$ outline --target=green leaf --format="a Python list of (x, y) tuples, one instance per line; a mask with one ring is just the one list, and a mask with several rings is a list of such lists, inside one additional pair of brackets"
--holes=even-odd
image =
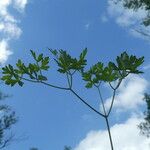
[(7, 81), (9, 82), (11, 86), (13, 86), (19, 81), (15, 80), (12, 79)]
[(49, 61), (49, 57), (46, 57), (42, 59), (41, 65), (43, 66), (48, 65)]
[(48, 79), (46, 77), (42, 75), (38, 75), (38, 80), (45, 81)]
[(43, 58), (43, 54), (40, 54), (37, 59), (37, 62), (40, 62)]
[(16, 64), (17, 67), (20, 68), (22, 67), (22, 60), (21, 62), (20, 58)]
[(57, 50), (55, 50), (49, 49), (51, 53), (55, 56), (57, 56), (58, 53)]
[(88, 88), (92, 88), (93, 84), (92, 82), (88, 82), (85, 87)]
[(86, 47), (80, 55), (80, 59), (84, 59), (87, 53), (87, 49)]
[(18, 84), (22, 87), (24, 83), (25, 82), (19, 81), (18, 80)]
[(91, 74), (88, 72), (83, 72), (82, 74), (83, 80), (87, 81), (91, 81)]
[(121, 75), (122, 78), (126, 77), (126, 76), (131, 73), (138, 74), (143, 72), (139, 70), (138, 71), (138, 67), (140, 67), (140, 66), (144, 61), (144, 57), (137, 58), (137, 57), (132, 55), (130, 56), (125, 52), (124, 52), (119, 56), (118, 56), (116, 60), (117, 64), (116, 66), (115, 64), (111, 62), (110, 64), (113, 68), (114, 70), (118, 70), (118, 71)]
[(34, 59), (36, 60), (36, 53), (32, 50), (30, 50), (31, 53)]
[(8, 66), (10, 71), (11, 71), (12, 74), (14, 70), (12, 65), (9, 64)]
[(0, 79), (4, 81), (7, 80), (11, 79), (11, 75), (5, 75)]
[(66, 70), (59, 68), (57, 71), (64, 74), (65, 72), (66, 74)]
[(40, 69), (44, 70), (48, 70), (49, 68), (49, 66), (41, 66)]

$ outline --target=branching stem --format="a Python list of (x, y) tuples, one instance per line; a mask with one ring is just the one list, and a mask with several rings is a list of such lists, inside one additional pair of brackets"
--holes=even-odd
[(110, 82), (109, 84), (113, 90), (113, 94), (110, 107), (107, 114), (106, 109), (105, 107), (103, 98), (99, 87), (100, 87), (100, 83), (99, 85), (95, 85), (95, 86), (98, 90), (98, 91), (102, 105), (104, 113), (102, 113), (94, 108), (93, 106), (88, 103), (75, 92), (72, 88), (72, 83), (73, 81), (72, 74), (68, 73), (66, 73), (68, 85), (69, 87), (67, 88), (54, 85), (47, 83), (43, 81), (38, 80), (34, 79), (36, 80), (27, 79), (23, 77), (19, 77), (22, 79), (30, 82), (39, 83), (41, 83), (50, 87), (51, 87), (63, 90), (68, 90), (72, 92), (80, 101), (93, 111), (100, 116), (104, 118), (105, 118), (106, 123), (107, 127), (107, 129), (109, 137), (111, 148), (111, 150), (114, 150), (113, 146), (113, 142), (112, 140), (110, 128), (108, 118), (112, 109), (114, 103), (116, 92), (116, 91), (119, 87), (119, 86), (121, 83), (122, 79), (120, 79), (116, 87), (114, 88), (111, 84)]
[(100, 98), (103, 109), (103, 111), (106, 117), (107, 112), (106, 114), (106, 111), (103, 98), (100, 90), (99, 86), (97, 86), (95, 87), (99, 90), (98, 91)]
[(116, 94), (116, 91), (119, 87), (122, 81), (122, 79), (120, 79), (116, 87), (114, 87), (116, 88), (112, 87), (111, 83), (109, 83), (113, 90), (113, 94), (110, 107), (107, 114), (107, 116), (108, 118), (110, 114), (113, 106)]
[(116, 90), (114, 90), (113, 93), (113, 97), (112, 98), (110, 107), (107, 114), (107, 116), (108, 118), (110, 114), (114, 103), (116, 92)]

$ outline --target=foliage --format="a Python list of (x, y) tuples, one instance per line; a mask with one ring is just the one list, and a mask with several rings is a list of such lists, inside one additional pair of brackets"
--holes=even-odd
[(64, 150), (71, 150), (71, 147), (66, 146), (65, 145)]
[[(83, 78), (87, 83), (86, 86), (87, 88), (91, 88), (94, 84), (98, 84), (102, 81), (107, 82), (112, 82), (124, 78), (131, 73), (137, 74), (142, 73), (142, 72), (138, 70), (138, 67), (143, 63), (144, 59), (144, 57), (138, 58), (137, 57), (132, 55), (130, 56), (125, 52), (124, 52), (119, 56), (118, 56), (116, 60), (116, 64), (113, 62), (109, 62), (107, 66), (106, 66), (101, 62), (99, 62), (92, 66), (88, 71), (84, 71), (85, 66), (87, 61), (85, 57), (87, 53), (87, 49), (85, 49), (80, 55), (79, 59), (75, 58), (72, 58), (67, 52), (62, 50), (58, 51), (54, 50), (55, 51), (51, 50), (52, 54), (55, 56), (54, 60), (55, 60), (58, 66), (58, 71), (59, 73), (72, 75), (76, 72), (80, 72)], [(33, 81), (41, 82), (43, 81), (47, 81), (47, 77), (43, 75), (42, 71), (46, 71), (50, 68), (49, 63), (49, 57), (44, 57), (43, 54), (36, 55), (34, 51), (31, 51), (32, 56), (34, 59), (35, 63), (30, 63), (27, 65), (20, 60), (16, 63), (16, 68), (15, 68), (11, 65), (10, 64), (2, 68), (3, 72), (3, 76), (1, 79), (7, 84), (13, 86), (18, 83), (22, 87), (24, 83), (23, 80), (27, 80), (30, 79)], [(28, 77), (28, 79), (23, 77), (26, 76)]]
[[(71, 147), (66, 146), (65, 145), (64, 150), (71, 150)], [(38, 148), (32, 147), (34, 148), (30, 148), (30, 150), (38, 150)]]
[[(60, 51), (49, 49), (50, 52), (53, 56), (55, 61), (58, 68), (58, 73), (65, 75), (67, 80), (68, 86), (64, 87), (54, 85), (48, 82), (48, 77), (43, 73), (49, 70), (50, 67), (49, 62), (50, 58), (46, 57), (42, 54), (37, 55), (34, 51), (31, 50), (31, 54), (34, 60), (34, 62), (26, 65), (22, 60), (18, 60), (15, 67), (10, 64), (2, 68), (3, 77), (1, 79), (8, 85), (13, 86), (17, 84), (23, 87), (24, 81), (29, 81), (31, 82), (44, 84), (50, 87), (69, 91), (75, 95), (80, 101), (97, 114), (105, 119), (110, 140), (111, 148), (113, 150), (113, 143), (110, 130), (108, 118), (111, 112), (115, 98), (116, 92), (120, 85), (123, 79), (124, 79), (130, 74), (139, 74), (143, 73), (139, 68), (144, 61), (144, 57), (137, 58), (136, 56), (132, 55), (128, 55), (127, 52), (123, 52), (120, 56), (117, 57), (115, 62), (110, 62), (106, 65), (100, 61), (92, 66), (87, 70), (87, 61), (86, 59), (87, 49), (84, 49), (81, 53), (77, 59), (73, 57), (63, 50), (58, 50)], [(76, 73), (81, 76), (85, 83), (85, 87), (89, 89), (94, 87), (98, 91), (102, 107), (103, 105), (103, 111), (100, 111), (95, 108), (75, 92), (72, 85), (73, 83), (73, 78)], [(106, 110), (103, 98), (102, 97), (100, 88), (102, 82), (109, 85), (113, 92), (110, 108)], [(113, 86), (114, 81), (116, 84)]]
[(148, 137), (150, 137), (150, 95), (149, 94), (145, 94), (144, 99), (147, 105), (147, 109), (145, 113), (144, 112), (145, 115), (144, 122), (140, 123), (139, 127), (141, 131), (142, 134)]
[(124, 0), (124, 5), (129, 8), (137, 10), (136, 9), (143, 7), (147, 10), (150, 10), (150, 1), (148, 0)]
[(119, 1), (123, 1), (125, 8), (132, 9), (135, 11), (136, 11), (141, 8), (145, 9), (146, 12), (147, 10), (147, 16), (143, 21), (144, 26), (149, 26), (150, 24), (150, 14), (149, 16), (150, 12), (150, 0), (116, 0)]
[[(135, 10), (133, 11), (137, 11), (139, 9), (145, 9), (145, 10), (147, 13), (147, 15), (145, 19), (143, 20), (141, 20), (143, 25), (146, 27), (150, 26), (150, 0), (119, 0), (115, 1), (116, 3), (120, 1), (122, 1), (124, 5), (125, 8)], [(150, 137), (150, 95), (146, 94), (145, 95), (144, 99), (147, 105), (147, 111), (145, 113), (145, 121), (140, 124), (139, 127), (141, 130), (141, 132), (142, 134), (148, 136), (146, 137)], [(146, 33), (147, 32), (141, 30), (141, 31), (136, 30), (136, 31), (145, 36), (150, 36), (150, 35)]]
[[(4, 104), (1, 104), (0, 107), (0, 113), (1, 111), (0, 120), (0, 149), (2, 149), (6, 147), (12, 140), (14, 135), (12, 133), (8, 132), (12, 126), (12, 125), (16, 123), (17, 119), (16, 120), (15, 112), (11, 110), (12, 109), (8, 106)], [(8, 95), (6, 95), (1, 92), (0, 93), (0, 100), (2, 100), (8, 97)]]
[(38, 148), (32, 147), (34, 148), (30, 148), (30, 150), (38, 150)]

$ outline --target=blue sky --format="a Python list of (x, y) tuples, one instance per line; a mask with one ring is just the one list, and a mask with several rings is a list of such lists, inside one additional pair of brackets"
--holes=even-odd
[[(150, 60), (149, 49), (150, 43), (149, 38), (138, 34), (135, 29), (142, 29), (148, 33), (149, 29), (140, 25), (140, 21), (145, 14), (143, 10), (135, 13), (122, 9), (121, 4), (113, 5), (111, 1), (97, 0), (93, 1), (87, 0), (41, 0), (37, 1), (33, 0), (2, 0), (0, 3), (0, 61), (3, 65), (9, 63), (14, 64), (18, 59), (22, 59), (27, 63), (32, 61), (29, 52), (30, 48), (34, 50), (38, 53), (45, 53), (45, 55), (49, 55), (47, 47), (55, 49), (64, 49), (74, 56), (78, 56), (85, 47), (89, 48), (87, 57), (89, 66), (99, 61), (107, 62), (115, 59), (117, 55), (124, 51), (139, 56), (145, 56), (145, 61), (143, 67), (145, 74), (140, 76), (130, 76), (122, 85), (118, 92), (114, 111), (110, 118), (112, 128), (112, 132), (117, 149), (124, 146), (123, 144), (128, 145), (127, 150), (132, 147), (136, 150), (140, 150), (141, 146), (145, 146), (145, 150), (149, 149), (148, 145), (149, 141), (144, 137), (139, 135), (135, 127), (140, 121), (140, 114), (144, 105), (142, 99), (143, 93), (148, 91)], [(70, 93), (36, 84), (26, 83), (23, 89), (17, 86), (12, 88), (3, 85), (1, 89), (5, 92), (14, 95), (6, 101), (15, 110), (19, 120), (13, 129), (16, 134), (16, 138), (23, 139), (15, 142), (5, 149), (10, 150), (19, 150), (17, 149), (27, 150), (31, 147), (37, 147), (41, 150), (49, 150), (47, 149), (61, 150), (66, 144), (72, 147), (76, 150), (91, 150), (94, 145), (94, 150), (101, 149), (108, 150), (109, 142), (105, 128), (105, 124), (102, 118), (100, 118), (83, 105)], [(88, 98), (90, 103), (94, 104), (99, 110), (99, 102), (97, 92), (92, 90), (88, 91), (84, 89), (84, 83), (75, 77), (75, 88), (83, 97)], [(56, 69), (54, 65), (47, 75), (50, 75), (50, 82), (60, 85), (66, 85), (65, 78), (56, 73)], [(132, 132), (134, 141), (130, 142), (128, 136), (122, 138), (127, 142), (121, 141), (117, 144), (119, 135), (117, 133), (121, 134), (124, 130), (128, 130), (130, 134)], [(111, 94), (107, 95), (109, 91), (106, 86), (103, 91), (106, 99), (106, 106)], [(123, 98), (128, 95), (127, 99)]]

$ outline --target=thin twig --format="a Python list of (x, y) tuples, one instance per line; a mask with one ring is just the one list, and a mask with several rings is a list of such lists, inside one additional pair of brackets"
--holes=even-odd
[(71, 86), (71, 81), (70, 81), (68, 73), (66, 73), (68, 84), (70, 89), (72, 85)]
[[(111, 89), (113, 89), (113, 97), (112, 98), (110, 107), (108, 112), (107, 115), (108, 117), (110, 114), (114, 103), (116, 92), (116, 91), (119, 87), (122, 81), (122, 79), (120, 79), (116, 87)], [(110, 85), (111, 85), (111, 84), (110, 83)]]
[(87, 106), (96, 113), (101, 116), (105, 118), (106, 116), (100, 112), (98, 111), (93, 107), (89, 104), (83, 99), (72, 89), (69, 90), (77, 97)]
[(64, 90), (70, 90), (70, 88), (67, 88), (54, 85), (41, 81), (39, 82), (41, 83), (48, 86), (59, 89)]
[(10, 137), (7, 138), (0, 147), (0, 149), (2, 149), (8, 146), (8, 145), (12, 140), (14, 136), (14, 135), (11, 134)]
[(105, 116), (106, 116), (106, 111), (103, 98), (102, 97), (102, 96), (99, 86), (97, 86), (95, 87), (99, 90), (98, 91), (102, 105)]
[(109, 110), (107, 114), (107, 118), (109, 116), (113, 106), (115, 98), (116, 92), (116, 88), (113, 92), (113, 96), (111, 102), (111, 104)]
[(30, 82), (37, 83), (41, 83), (48, 86), (59, 89), (64, 90), (69, 90), (71, 88), (67, 88), (54, 85), (41, 81), (37, 80), (33, 80), (27, 79), (23, 77), (20, 78), (22, 79)]

